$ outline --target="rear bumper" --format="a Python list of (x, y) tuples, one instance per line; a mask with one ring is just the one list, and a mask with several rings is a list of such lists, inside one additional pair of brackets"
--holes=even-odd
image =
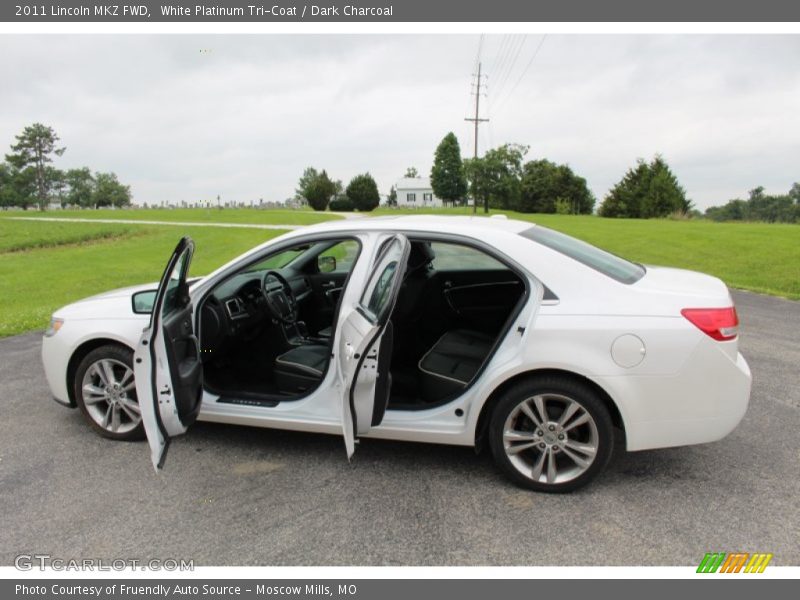
[(620, 408), (625, 423), (627, 450), (632, 451), (697, 444), (718, 441), (732, 432), (742, 420), (749, 404), (752, 376), (746, 360), (738, 353), (734, 361), (712, 343), (702, 343), (681, 371), (673, 377), (632, 377), (605, 382), (612, 388), (626, 388), (615, 398), (626, 398)]

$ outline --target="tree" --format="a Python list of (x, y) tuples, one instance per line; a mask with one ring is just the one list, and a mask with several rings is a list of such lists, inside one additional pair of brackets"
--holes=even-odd
[(684, 190), (662, 156), (656, 155), (650, 163), (638, 158), (636, 166), (628, 170), (621, 181), (610, 190), (600, 207), (599, 214), (604, 217), (650, 218), (655, 217), (665, 217), (675, 212), (688, 213), (692, 208), (692, 202), (687, 198)]
[(464, 165), (472, 196), (476, 203), (481, 202), (484, 206), (484, 211), (488, 212), (490, 206), (497, 208), (508, 209), (514, 208), (518, 203), (520, 195), (520, 182), (523, 159), (529, 147), (516, 144), (506, 144), (497, 148), (487, 151), (483, 157), (465, 160)]
[(588, 187), (585, 179), (576, 175), (568, 165), (559, 165), (547, 160), (543, 159), (525, 163), (522, 170), (520, 199), (516, 209), (521, 212), (573, 214), (591, 214), (596, 200)]
[(371, 211), (379, 205), (380, 197), (376, 183), (372, 176), (368, 173), (364, 173), (356, 176), (351, 180), (346, 189), (346, 195), (356, 209), (363, 212)]
[(397, 205), (397, 192), (394, 184), (390, 189), (387, 199), (387, 205), (393, 207)]
[(298, 186), (295, 191), (297, 196), (304, 198), (306, 198), (306, 192), (311, 184), (319, 175), (318, 171), (313, 167), (307, 167), (304, 171), (298, 182)]
[(794, 182), (788, 194), (790, 198), (792, 198), (795, 204), (800, 204), (800, 183)]
[(325, 170), (319, 172), (313, 167), (309, 167), (304, 170), (303, 174), (299, 180), (296, 194), (305, 199), (312, 208), (317, 211), (324, 211), (333, 197), (338, 197), (341, 192), (341, 181), (332, 181)]
[(331, 199), (336, 194), (336, 184), (329, 177), (326, 171), (322, 170), (323, 171), (312, 178), (306, 187), (304, 196), (312, 208), (316, 211), (322, 211), (326, 210)]
[(442, 139), (435, 152), (433, 165), (430, 176), (431, 184), (434, 194), (446, 202), (460, 202), (467, 194), (467, 184), (459, 143), (454, 133), (450, 132)]
[(57, 201), (59, 205), (63, 206), (64, 200), (64, 195), (66, 187), (66, 183), (65, 172), (48, 165), (45, 169), (45, 176), (50, 194), (51, 201)]
[(129, 186), (125, 186), (118, 181), (116, 174), (112, 173), (103, 173), (97, 172), (94, 176), (95, 185), (92, 195), (92, 204), (98, 208), (107, 206), (120, 207), (129, 205), (131, 201), (131, 195)]
[(419, 176), (418, 170), (414, 167), (413, 166), (407, 168), (404, 177), (407, 178), (418, 178)]
[(44, 210), (48, 204), (52, 181), (47, 176), (46, 166), (52, 162), (52, 155), (61, 156), (66, 148), (57, 146), (60, 139), (52, 128), (39, 123), (25, 127), (22, 133), (16, 136), (17, 143), (11, 146), (12, 154), (6, 154), (6, 160), (19, 171), (32, 170), (36, 189), (36, 196), (40, 210)]
[(13, 185), (13, 172), (11, 167), (6, 163), (0, 163), (0, 209), (4, 209), (15, 205), (15, 195)]
[(74, 205), (84, 207), (89, 207), (93, 205), (93, 197), (95, 181), (88, 166), (77, 169), (70, 169), (65, 174), (65, 179), (67, 187), (65, 198), (66, 205)]
[(743, 221), (762, 221), (770, 223), (793, 223), (800, 222), (800, 186), (796, 182), (787, 193), (782, 195), (773, 195), (767, 194), (761, 185), (749, 191), (748, 200), (732, 199), (722, 206), (713, 206), (708, 208), (705, 213), (705, 217), (718, 221), (738, 220)]
[(35, 173), (32, 168), (28, 168), (20, 170), (7, 163), (0, 163), (0, 207), (6, 208), (14, 206), (27, 210), (30, 206), (35, 205), (37, 199), (36, 194)]

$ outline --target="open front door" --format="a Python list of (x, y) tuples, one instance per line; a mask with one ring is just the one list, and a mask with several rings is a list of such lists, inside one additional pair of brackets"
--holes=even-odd
[(350, 310), (342, 315), (343, 322), (338, 342), (337, 358), (341, 377), (343, 410), (343, 429), (348, 458), (354, 453), (356, 436), (381, 423), (388, 402), (391, 383), (389, 364), (391, 359), (392, 335), (391, 314), (394, 307), (406, 267), (410, 244), (406, 237), (398, 234), (383, 243), (369, 276), (361, 298)]
[(171, 437), (183, 434), (196, 419), (201, 405), (203, 384), (199, 345), (193, 328), (193, 309), (186, 280), (195, 245), (190, 238), (184, 237), (180, 241), (169, 261), (160, 282), (154, 303), (149, 326), (144, 329), (134, 356), (134, 370), (137, 395), (153, 464), (156, 469), (162, 468)]

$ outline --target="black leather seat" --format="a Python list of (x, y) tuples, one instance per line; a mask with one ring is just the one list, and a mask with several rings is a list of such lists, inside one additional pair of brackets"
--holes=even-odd
[(421, 392), (422, 398), (427, 402), (435, 402), (454, 395), (464, 390), (474, 377), (491, 351), (494, 341), (493, 337), (479, 332), (467, 330), (454, 330), (444, 334), (419, 361)]
[(274, 370), (275, 384), (281, 392), (294, 394), (305, 392), (315, 387), (321, 380), (327, 366), (331, 351), (327, 345), (308, 344), (296, 347), (278, 356), (275, 361)]
[[(420, 313), (417, 308), (422, 298), (425, 286), (431, 275), (432, 269), (432, 263), (435, 258), (435, 252), (429, 242), (415, 242), (411, 243), (407, 267), (404, 277), (392, 315), (392, 320), (404, 323)], [(332, 325), (318, 331), (317, 338), (329, 339), (332, 335)], [(402, 340), (403, 334), (401, 330), (400, 335)], [(404, 350), (401, 346), (400, 354)]]

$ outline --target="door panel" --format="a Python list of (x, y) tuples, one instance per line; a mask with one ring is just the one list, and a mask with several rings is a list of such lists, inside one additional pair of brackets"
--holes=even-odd
[(190, 302), (188, 306), (170, 315), (166, 316), (163, 325), (164, 339), (170, 341), (164, 345), (174, 387), (174, 395), (178, 417), (183, 425), (187, 427), (195, 421), (200, 407), (199, 398), (202, 392), (202, 363), (199, 359), (198, 342), (192, 328), (193, 307)]
[(382, 341), (385, 334), (393, 335), (389, 321), (405, 271), (410, 246), (406, 237), (398, 234), (383, 243), (366, 282), (360, 300), (343, 308), (341, 331), (338, 341), (337, 355), (342, 393), (342, 408), (343, 430), (348, 458), (354, 453), (356, 436), (368, 432), (370, 428), (379, 424), (382, 419), (389, 396), (391, 350)]
[(186, 280), (195, 246), (189, 237), (183, 237), (169, 260), (159, 285), (149, 326), (143, 331), (134, 358), (134, 370), (137, 392), (144, 426), (151, 452), (151, 459), (156, 469), (162, 469), (171, 438), (184, 433), (196, 420), (202, 398), (203, 370), (193, 324), (193, 309)]
[(524, 291), (524, 286), (517, 275), (509, 269), (494, 269), (456, 270), (438, 270), (432, 278), (426, 291), (430, 300), (424, 320), (426, 331), (430, 332), (433, 341), (446, 331), (458, 328), (467, 328), (493, 334), (498, 331)]

